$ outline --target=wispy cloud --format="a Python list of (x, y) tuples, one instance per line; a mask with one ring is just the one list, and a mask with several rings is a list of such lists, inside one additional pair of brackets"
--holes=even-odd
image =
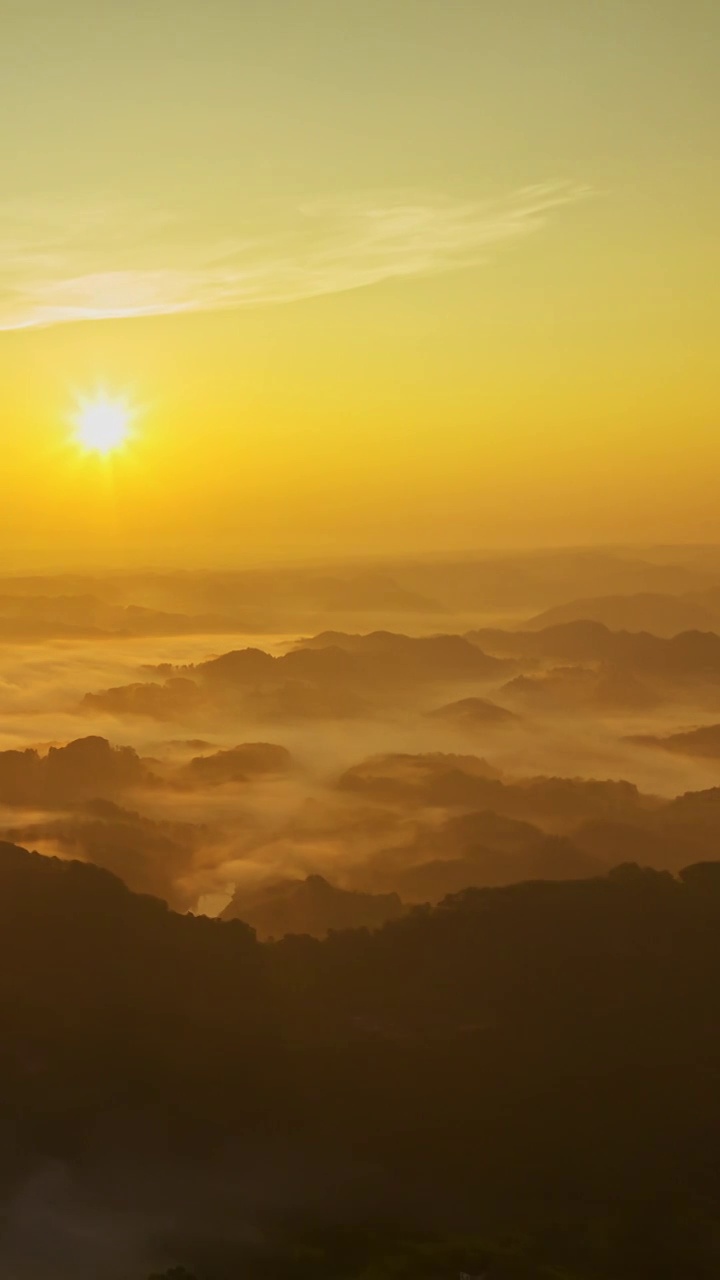
[(400, 199), (387, 196), (302, 205), (293, 224), (277, 234), (240, 239), (229, 234), (210, 242), (184, 228), (181, 215), (166, 216), (134, 206), (78, 209), (50, 203), (41, 211), (14, 205), (0, 209), (0, 330), (91, 320), (213, 310), (282, 303), (369, 286), (389, 279), (417, 277), (481, 264), (494, 248), (537, 231), (555, 211), (584, 197), (588, 190), (564, 182), (526, 187), (503, 198), (485, 201), (461, 201), (435, 197)]

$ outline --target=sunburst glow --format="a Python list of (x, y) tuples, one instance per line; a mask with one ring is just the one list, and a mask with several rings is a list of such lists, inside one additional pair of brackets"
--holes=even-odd
[(130, 437), (134, 411), (127, 401), (121, 398), (113, 398), (104, 393), (100, 393), (92, 398), (81, 398), (72, 418), (75, 429), (75, 440), (85, 450), (106, 455), (122, 447)]

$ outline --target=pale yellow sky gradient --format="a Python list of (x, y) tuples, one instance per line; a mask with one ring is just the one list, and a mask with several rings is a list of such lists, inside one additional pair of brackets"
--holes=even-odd
[[(23, 0), (3, 7), (2, 141), (3, 197), (0, 201), (0, 359), (5, 475), (0, 531), (8, 562), (53, 558), (198, 563), (284, 556), (612, 541), (708, 541), (719, 538), (720, 393), (717, 379), (720, 184), (714, 158), (720, 111), (714, 78), (720, 14), (714, 3), (536, 0), (161, 0), (102, 6), (92, 0)], [(130, 397), (141, 410), (132, 444), (109, 459), (84, 456), (71, 444), (67, 418), (77, 397), (99, 388)]]

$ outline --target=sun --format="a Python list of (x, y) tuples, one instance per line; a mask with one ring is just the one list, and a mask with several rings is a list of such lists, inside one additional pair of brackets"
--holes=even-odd
[(107, 455), (121, 448), (130, 438), (134, 412), (131, 406), (123, 398), (113, 398), (104, 393), (99, 393), (93, 398), (81, 397), (72, 418), (75, 429), (75, 441), (86, 451)]

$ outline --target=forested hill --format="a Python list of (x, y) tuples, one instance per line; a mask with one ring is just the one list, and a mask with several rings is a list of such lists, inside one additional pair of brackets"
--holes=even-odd
[[(720, 1181), (720, 1029), (716, 1012), (720, 970), (720, 863), (698, 864), (677, 877), (628, 865), (603, 878), (468, 891), (380, 928), (260, 944), (244, 924), (175, 915), (157, 900), (133, 895), (108, 872), (2, 845), (0, 849), (0, 1015), (4, 1030), (1, 1063), (4, 1184), (10, 1189), (46, 1160), (63, 1160), (82, 1175), (99, 1161), (151, 1166), (169, 1156), (210, 1170), (240, 1143), (246, 1162), (278, 1145), (304, 1175), (273, 1191), (272, 1212), (293, 1215), (316, 1193), (312, 1211), (326, 1221), (382, 1213), (455, 1231), (484, 1219), (496, 1233), (512, 1225), (532, 1237), (560, 1218), (567, 1226), (549, 1248), (559, 1265), (568, 1249), (586, 1263), (592, 1222), (603, 1237), (590, 1273), (602, 1276), (681, 1275), (662, 1270), (621, 1272), (612, 1241), (642, 1230), (643, 1204), (665, 1203), (662, 1231), (653, 1223), (653, 1250), (668, 1255), (690, 1219), (702, 1258), (720, 1260), (711, 1240)], [(191, 1253), (208, 1227), (194, 1197), (195, 1223)]]

